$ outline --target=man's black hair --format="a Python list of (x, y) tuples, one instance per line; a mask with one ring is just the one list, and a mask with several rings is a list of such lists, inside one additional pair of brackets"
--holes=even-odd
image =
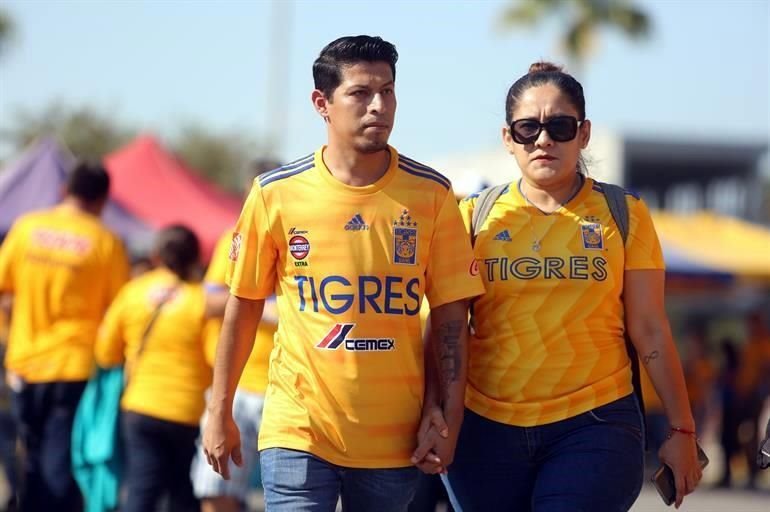
[(92, 203), (106, 198), (109, 192), (110, 180), (109, 176), (103, 166), (98, 163), (82, 161), (78, 163), (69, 176), (67, 184), (67, 193), (88, 203)]
[(342, 80), (342, 68), (361, 62), (386, 62), (390, 66), (394, 81), (396, 74), (395, 66), (398, 59), (398, 54), (394, 45), (376, 36), (359, 35), (342, 37), (333, 41), (323, 48), (313, 65), (313, 73), (315, 88), (321, 91), (327, 99), (331, 99), (334, 91), (340, 84)]

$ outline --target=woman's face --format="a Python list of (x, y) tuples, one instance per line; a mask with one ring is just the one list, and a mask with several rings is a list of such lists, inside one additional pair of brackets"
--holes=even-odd
[[(586, 120), (580, 123), (576, 136), (572, 140), (561, 142), (555, 141), (546, 129), (542, 129), (534, 142), (521, 144), (515, 141), (508, 126), (504, 127), (502, 133), (505, 146), (515, 157), (525, 179), (541, 186), (550, 186), (564, 183), (574, 178), (581, 149), (586, 147), (590, 138), (590, 121)], [(545, 123), (554, 118), (561, 116), (569, 116), (579, 119), (578, 112), (567, 96), (563, 94), (559, 88), (551, 83), (527, 89), (520, 97), (512, 116), (513, 121), (530, 120), (536, 123), (525, 123), (537, 130), (537, 123)]]

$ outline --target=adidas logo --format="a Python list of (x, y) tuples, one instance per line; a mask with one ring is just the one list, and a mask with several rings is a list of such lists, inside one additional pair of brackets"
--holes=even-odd
[(512, 239), (510, 235), (508, 230), (504, 230), (500, 232), (494, 237), (494, 240), (510, 242)]
[(346, 223), (345, 228), (346, 231), (369, 231), (369, 225), (365, 223), (363, 219), (360, 214), (356, 214), (351, 220)]

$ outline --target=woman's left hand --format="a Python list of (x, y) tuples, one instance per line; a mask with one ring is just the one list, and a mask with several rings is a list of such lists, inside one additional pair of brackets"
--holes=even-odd
[(679, 508), (685, 496), (693, 492), (702, 478), (702, 470), (698, 461), (696, 441), (694, 436), (673, 431), (669, 439), (664, 442), (658, 453), (660, 460), (671, 468), (674, 475), (676, 491), (675, 507)]

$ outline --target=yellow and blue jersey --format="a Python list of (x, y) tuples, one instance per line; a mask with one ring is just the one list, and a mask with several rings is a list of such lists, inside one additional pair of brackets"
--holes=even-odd
[[(571, 200), (551, 214), (545, 214), (527, 202), (514, 182), (498, 199), (481, 228), (473, 248), (487, 292), (473, 304), (475, 333), (470, 342), (469, 376), (466, 403), (470, 409), (494, 421), (519, 426), (542, 425), (574, 416), (632, 393), (630, 363), (624, 343), (624, 309), (621, 297), (625, 270), (664, 269), (661, 249), (647, 206), (637, 197), (627, 194), (630, 222), (628, 240), (624, 247), (622, 237), (613, 220), (600, 184), (587, 177), (581, 188)], [(460, 209), (468, 230), (477, 199), (475, 195), (460, 202)]]
[(31, 383), (88, 380), (94, 368), (94, 345), (98, 327), (108, 306), (128, 277), (128, 261), (122, 242), (94, 216), (67, 206), (61, 205), (51, 209), (30, 213), (18, 219), (0, 247), (0, 292), (11, 292), (14, 298), (5, 363), (6, 368)]
[(473, 256), (449, 180), (434, 170), (390, 149), (390, 167), (375, 184), (351, 188), (335, 179), (323, 163), (323, 149), (256, 179), (233, 236), (228, 274), (232, 294), (258, 300), (276, 294), (279, 322), (270, 364), (268, 389), (259, 442), (260, 449), (277, 447), (306, 451), (340, 466), (370, 468), (405, 467), (415, 446), (424, 388), (423, 354), (419, 311), (424, 295), (433, 307), (483, 294), (483, 285), (473, 269)]

